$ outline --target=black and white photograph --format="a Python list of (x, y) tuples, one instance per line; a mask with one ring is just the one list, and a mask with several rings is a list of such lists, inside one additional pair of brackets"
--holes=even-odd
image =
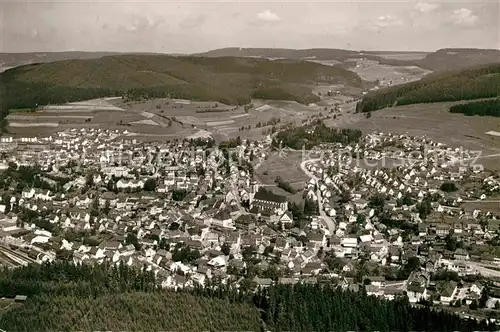
[(177, 331), (327, 332), (500, 331), (500, 2), (496, 0), (287, 0), (0, 0), (0, 332), (117, 331), (144, 332)]

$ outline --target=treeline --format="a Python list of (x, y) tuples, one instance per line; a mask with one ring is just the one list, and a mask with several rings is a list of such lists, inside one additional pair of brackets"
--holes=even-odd
[(170, 85), (154, 87), (133, 88), (126, 90), (124, 94), (126, 99), (133, 100), (160, 98), (189, 99), (189, 100), (200, 101), (214, 100), (229, 105), (244, 105), (250, 102), (251, 98), (245, 91), (234, 88), (225, 93), (221, 90), (213, 89), (197, 84), (180, 84), (178, 85)]
[(63, 261), (54, 263), (36, 264), (31, 264), (25, 267), (14, 269), (3, 268), (0, 277), (0, 297), (12, 298), (16, 295), (26, 295), (30, 297), (41, 295), (60, 296), (91, 297), (122, 292), (139, 291), (147, 292), (154, 291), (157, 286), (154, 273), (143, 268), (134, 268), (123, 264), (115, 266), (105, 264), (95, 265), (77, 265)]
[(472, 320), (462, 320), (458, 316), (424, 307), (418, 308), (412, 307), (404, 296), (395, 301), (385, 301), (362, 293), (347, 292), (329, 285), (281, 285), (259, 290), (255, 293), (241, 289), (237, 291), (217, 281), (212, 282), (206, 287), (180, 291), (166, 290), (159, 287), (159, 282), (152, 271), (122, 265), (75, 265), (65, 262), (56, 262), (2, 270), (0, 276), (0, 296), (10, 298), (16, 295), (27, 295), (29, 299), (22, 305), (14, 305), (0, 312), (0, 326), (7, 331), (22, 331), (89, 330), (181, 330), (185, 331), (204, 330), (246, 330), (257, 331), (261, 329), (276, 331), (366, 331), (370, 330), (387, 331), (431, 330), (450, 331), (493, 330), (494, 326)]
[(473, 102), (462, 104), (454, 105), (450, 107), (449, 111), (452, 113), (461, 113), (468, 116), (472, 116), (476, 115), (483, 116), (489, 116), (500, 117), (500, 98), (495, 98), (495, 99)]
[(362, 135), (361, 131), (357, 129), (339, 129), (327, 127), (322, 121), (317, 121), (314, 125), (305, 127), (291, 127), (279, 132), (273, 140), (273, 146), (279, 147), (281, 143), (281, 147), (287, 147), (298, 150), (304, 148), (309, 149), (323, 143), (340, 143), (347, 144), (359, 141)]
[(465, 70), (457, 72), (433, 75), (428, 76), (419, 81), (409, 83), (368, 93), (357, 105), (357, 112), (369, 112), (384, 108), (399, 105), (467, 100), (496, 97), (500, 95), (500, 64), (495, 64)]
[(280, 177), (278, 176), (275, 180), (276, 185), (277, 183), (277, 187), (278, 187), (288, 192), (288, 193), (295, 194), (297, 191), (289, 182), (285, 181)]

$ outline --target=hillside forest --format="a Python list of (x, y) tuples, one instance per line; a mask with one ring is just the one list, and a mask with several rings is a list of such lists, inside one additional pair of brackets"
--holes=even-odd
[(419, 81), (407, 83), (402, 85), (371, 92), (366, 95), (357, 105), (357, 112), (369, 112), (378, 110), (383, 108), (404, 105), (424, 103), (445, 102), (465, 100), (470, 100), (496, 97), (500, 95), (500, 63), (490, 65), (486, 65), (455, 72), (448, 72), (440, 74), (433, 74), (425, 77)]
[(478, 101), (461, 104), (454, 105), (449, 108), (451, 113), (461, 113), (468, 116), (472, 116), (476, 115), (483, 116), (489, 116), (500, 117), (500, 98), (494, 98), (496, 99)]

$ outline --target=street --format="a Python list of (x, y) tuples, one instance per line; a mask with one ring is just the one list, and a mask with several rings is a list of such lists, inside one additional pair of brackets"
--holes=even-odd
[[(329, 231), (330, 235), (334, 234), (335, 228), (335, 223), (331, 217), (326, 214), (323, 208), (322, 195), (318, 184), (317, 187), (317, 192), (318, 206), (321, 219), (324, 221)], [(318, 161), (321, 159), (319, 158), (315, 159), (303, 160), (300, 166), (301, 169), (308, 177), (314, 179), (317, 185), (319, 180), (314, 174), (313, 174), (307, 170), (306, 165), (309, 162), (313, 162)]]

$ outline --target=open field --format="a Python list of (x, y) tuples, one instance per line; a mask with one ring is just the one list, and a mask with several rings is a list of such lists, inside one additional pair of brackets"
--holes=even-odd
[[(188, 135), (192, 135), (200, 130), (212, 133), (214, 138), (223, 140), (239, 136), (253, 140), (261, 139), (265, 136), (262, 131), (271, 129), (270, 125), (262, 125), (274, 119), (280, 119), (280, 124), (291, 122), (299, 124), (301, 120), (319, 113), (321, 109), (317, 106), (306, 106), (295, 102), (255, 100), (251, 101), (254, 107), (246, 112), (243, 106), (230, 106), (213, 102), (191, 102), (180, 103), (176, 100), (166, 99), (156, 99), (140, 102), (118, 102), (117, 106), (129, 112), (142, 113), (146, 112), (152, 115), (149, 119), (158, 123), (162, 122), (167, 124), (171, 121), (188, 129), (195, 130)], [(246, 130), (239, 130), (244, 126)]]
[(300, 167), (302, 160), (302, 151), (286, 151), (280, 155), (276, 152), (271, 154), (261, 165), (256, 171), (256, 177), (261, 184), (274, 185), (276, 177), (281, 177), (284, 181), (288, 182), (297, 189), (302, 188), (309, 179), (302, 171)]
[(364, 81), (379, 81), (381, 85), (397, 85), (418, 80), (431, 72), (432, 71), (413, 66), (393, 66), (382, 64), (372, 60), (356, 59), (356, 66), (350, 69), (357, 73)]
[(330, 125), (360, 129), (365, 133), (376, 131), (400, 133), (406, 133), (417, 136), (425, 135), (434, 140), (453, 146), (475, 151), (481, 151), (481, 158), (476, 162), (482, 164), (487, 168), (500, 169), (500, 157), (487, 157), (500, 153), (500, 137), (488, 135), (487, 131), (500, 131), (500, 118), (474, 116), (470, 117), (459, 114), (449, 113), (448, 108), (455, 103), (436, 103), (432, 104), (420, 104), (388, 108), (372, 113), (371, 118), (366, 118), (365, 114), (345, 114), (336, 122), (329, 120), (325, 123)]
[(377, 56), (386, 59), (400, 60), (404, 61), (421, 60), (425, 58), (428, 54), (429, 53), (421, 52), (376, 52), (372, 53), (367, 53), (369, 54)]

